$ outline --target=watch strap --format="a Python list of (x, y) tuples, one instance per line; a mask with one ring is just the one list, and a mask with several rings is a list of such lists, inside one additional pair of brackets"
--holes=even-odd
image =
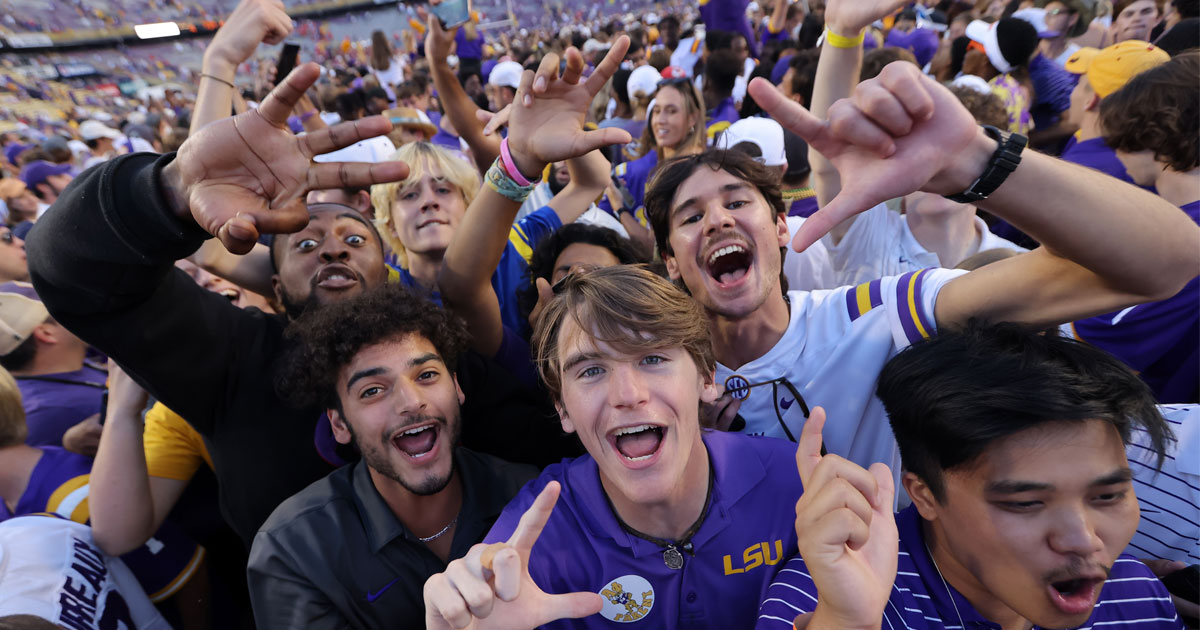
[(946, 195), (947, 198), (958, 203), (973, 203), (985, 199), (997, 189), (1019, 165), (1022, 153), (1028, 143), (1028, 138), (1022, 134), (1006, 132), (989, 125), (984, 125), (983, 129), (988, 136), (997, 141), (998, 145), (980, 177), (964, 192), (954, 195)]

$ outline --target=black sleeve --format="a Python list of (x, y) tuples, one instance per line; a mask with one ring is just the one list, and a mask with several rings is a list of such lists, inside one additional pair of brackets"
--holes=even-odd
[(160, 181), (161, 170), (175, 155), (132, 154), (93, 167), (75, 179), (29, 233), (26, 247), (32, 283), (54, 319), (81, 338), (114, 359), (154, 396), (194, 425), (203, 434), (210, 434), (237, 382), (235, 371), (265, 370), (262, 346), (269, 317), (257, 311), (243, 311), (195, 284), (187, 275), (173, 267), (174, 261), (193, 253), (209, 235), (194, 224), (188, 225), (170, 213)]

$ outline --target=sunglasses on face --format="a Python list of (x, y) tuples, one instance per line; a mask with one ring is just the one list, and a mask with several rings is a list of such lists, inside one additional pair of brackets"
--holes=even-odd
[(7, 230), (0, 233), (0, 242), (11, 245), (14, 242), (15, 236), (11, 231)]

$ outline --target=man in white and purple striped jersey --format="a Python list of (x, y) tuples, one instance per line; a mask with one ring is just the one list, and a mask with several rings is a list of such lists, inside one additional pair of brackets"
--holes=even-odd
[(1143, 563), (1123, 553), (1138, 526), (1139, 509), (1125, 448), (1134, 431), (1143, 431), (1159, 465), (1171, 433), (1146, 385), (1116, 358), (1086, 344), (1009, 324), (983, 325), (973, 322), (961, 331), (946, 331), (899, 354), (884, 367), (877, 392), (888, 413), (905, 465), (901, 480), (914, 505), (893, 516), (891, 509), (895, 487), (890, 469), (879, 462), (867, 470), (835, 455), (820, 455), (824, 412), (814, 412), (800, 439), (797, 462), (805, 490), (796, 507), (799, 556), (789, 561), (769, 588), (756, 625), (760, 630), (833, 629), (1101, 628), (1107, 626), (1134, 627), (1140, 630), (1183, 627), (1164, 586)]

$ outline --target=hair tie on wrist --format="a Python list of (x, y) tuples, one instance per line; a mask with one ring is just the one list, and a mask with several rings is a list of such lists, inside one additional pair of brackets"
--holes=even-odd
[(864, 39), (865, 29), (861, 30), (856, 37), (849, 37), (838, 34), (834, 32), (826, 25), (825, 32), (825, 41), (835, 48), (842, 48), (844, 49), (855, 48), (863, 44)]
[(508, 169), (502, 164), (502, 160), (499, 156), (486, 173), (484, 179), (486, 185), (500, 195), (518, 204), (523, 203), (536, 187), (536, 183), (521, 184), (514, 179)]
[(236, 89), (236, 87), (233, 83), (229, 81), (213, 75), (206, 73), (202, 72), (198, 75), (203, 78), (208, 78), (218, 82), (226, 85), (231, 88)]

